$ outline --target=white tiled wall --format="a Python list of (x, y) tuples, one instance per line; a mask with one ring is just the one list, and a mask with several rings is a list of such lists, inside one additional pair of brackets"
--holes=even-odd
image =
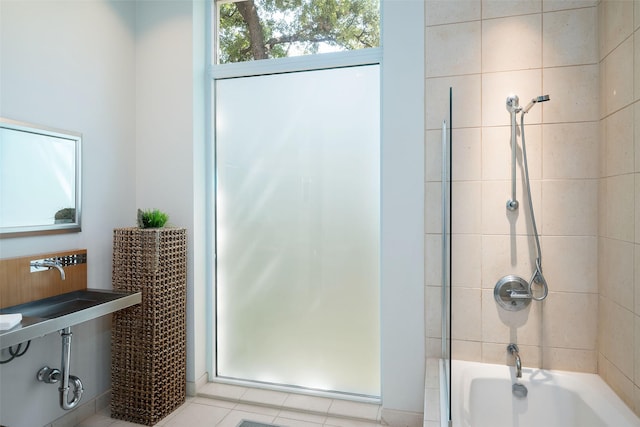
[[(443, 120), (448, 120), (449, 87), (453, 88), (453, 349), (454, 358), (499, 363), (513, 363), (506, 351), (507, 343), (517, 341), (525, 366), (599, 373), (634, 410), (640, 412), (640, 151), (640, 0), (546, 0), (506, 1), (496, 0), (453, 1), (426, 0), (426, 124), (426, 234), (427, 357), (440, 357), (440, 183), (441, 166), (440, 129)], [(550, 94), (551, 101), (535, 106), (525, 118), (526, 141), (536, 219), (541, 238), (544, 271), (551, 291), (547, 300), (519, 313), (507, 313), (494, 303), (493, 288), (502, 275), (516, 274), (529, 279), (536, 254), (521, 172), (521, 151), (518, 152), (518, 185), (519, 213), (507, 212), (505, 205), (510, 196), (510, 116), (504, 104), (509, 93), (519, 94), (521, 106), (537, 95)], [(438, 421), (432, 406), (438, 402), (437, 392), (427, 392), (426, 422)], [(435, 380), (426, 384), (435, 390)]]

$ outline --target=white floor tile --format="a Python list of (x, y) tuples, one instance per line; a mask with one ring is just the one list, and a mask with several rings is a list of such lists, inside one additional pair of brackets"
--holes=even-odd
[(274, 424), (280, 427), (320, 427), (324, 426), (320, 423), (314, 423), (306, 421), (298, 420), (294, 420), (286, 418), (279, 418), (281, 417), (275, 419)]
[(266, 405), (278, 407), (281, 407), (289, 394), (280, 392), (269, 390), (250, 388), (243, 394), (241, 400), (247, 403), (257, 403), (262, 405)]
[[(246, 389), (241, 387), (218, 384), (208, 390), (216, 393), (223, 391), (229, 395), (237, 396), (240, 401), (236, 402), (206, 397), (207, 391), (200, 396), (188, 398), (185, 404), (159, 422), (155, 427), (237, 427), (242, 420), (254, 421), (286, 427), (381, 427), (378, 421), (379, 405), (293, 394), (260, 389)], [(76, 427), (141, 427), (137, 424), (111, 419), (108, 408), (84, 421)], [(260, 402), (260, 405), (250, 404), (251, 401)]]
[(337, 417), (328, 417), (325, 422), (325, 426), (340, 427), (381, 427), (380, 423), (372, 421), (369, 422)]
[(291, 408), (297, 410), (313, 412), (326, 414), (331, 406), (332, 399), (296, 394), (289, 394), (286, 399), (283, 406), (287, 408)]
[[(245, 420), (259, 422), (272, 424), (275, 418), (274, 416), (265, 415), (241, 411), (231, 411), (219, 424), (218, 422), (217, 427), (237, 427), (242, 420)], [(197, 427), (195, 426), (189, 426), (192, 427)]]
[(203, 427), (214, 426), (224, 419), (231, 411), (230, 409), (196, 403), (189, 403), (188, 406), (176, 414), (167, 418), (165, 423), (159, 424), (160, 425), (168, 427)]
[(243, 403), (238, 403), (234, 409), (235, 410), (239, 411), (259, 414), (273, 417), (277, 417), (281, 410), (278, 408), (264, 406), (254, 405)]
[(348, 417), (376, 421), (378, 417), (379, 405), (334, 399), (329, 409), (329, 416)]
[(297, 411), (282, 409), (278, 415), (278, 418), (283, 418), (293, 420), (303, 421), (311, 423), (324, 424), (327, 417), (324, 415), (313, 413)]
[(212, 383), (210, 382), (198, 389), (198, 395), (211, 397), (218, 398), (222, 398), (232, 400), (238, 400), (244, 395), (247, 390), (246, 387), (237, 386), (228, 384), (216, 383)]

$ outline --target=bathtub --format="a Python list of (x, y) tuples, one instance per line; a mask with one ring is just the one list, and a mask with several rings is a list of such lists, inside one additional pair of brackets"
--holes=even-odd
[(526, 386), (528, 393), (525, 398), (517, 398), (512, 393), (512, 385), (515, 379), (515, 368), (510, 366), (459, 361), (453, 360), (452, 365), (452, 402), (451, 413), (454, 427), (636, 427), (640, 426), (640, 420), (620, 399), (598, 375), (590, 374), (522, 368), (522, 378), (516, 382)]

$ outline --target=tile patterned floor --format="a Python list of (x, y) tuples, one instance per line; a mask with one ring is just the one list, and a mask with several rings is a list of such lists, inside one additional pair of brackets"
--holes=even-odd
[[(158, 423), (156, 427), (237, 427), (242, 420), (256, 421), (286, 427), (381, 427), (379, 405), (365, 403), (257, 389), (210, 383), (200, 389), (198, 397), (189, 397), (183, 405)], [(139, 425), (110, 418), (108, 407), (97, 414), (89, 417), (75, 427), (134, 427)]]

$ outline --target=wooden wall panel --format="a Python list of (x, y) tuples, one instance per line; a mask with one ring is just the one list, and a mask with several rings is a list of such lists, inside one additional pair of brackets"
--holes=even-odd
[(79, 249), (67, 251), (32, 255), (23, 257), (0, 259), (0, 308), (7, 307), (32, 301), (69, 292), (87, 288), (87, 263), (64, 266), (65, 280), (62, 280), (59, 272), (56, 268), (30, 273), (30, 261), (34, 260), (57, 257), (63, 257), (71, 255), (86, 255), (86, 249)]

